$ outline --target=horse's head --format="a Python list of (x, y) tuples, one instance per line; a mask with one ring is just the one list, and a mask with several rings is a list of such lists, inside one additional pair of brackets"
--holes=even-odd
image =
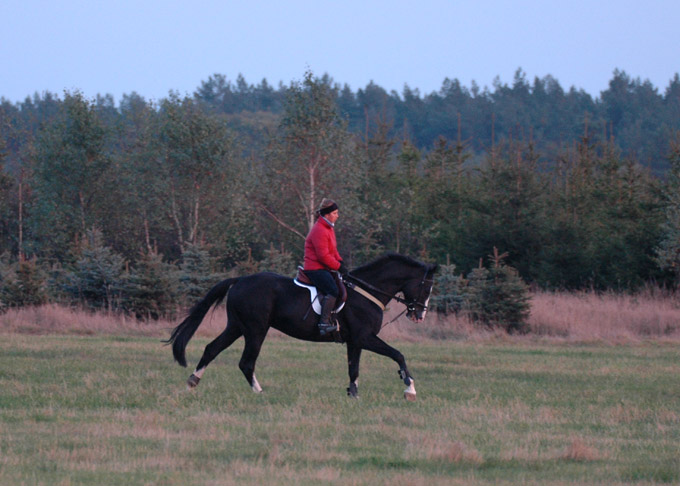
[[(355, 279), (357, 283), (364, 285), (366, 289), (371, 291), (384, 299), (394, 299), (407, 306), (407, 317), (416, 322), (423, 321), (427, 312), (427, 308), (434, 281), (434, 274), (437, 269), (437, 265), (424, 263), (407, 256), (392, 253), (388, 253), (365, 265), (358, 268), (349, 275), (350, 280)], [(396, 294), (403, 294), (403, 298)]]
[(407, 308), (407, 317), (415, 322), (422, 322), (425, 318), (434, 281), (434, 274), (438, 265), (430, 265), (424, 264), (420, 270), (420, 274), (416, 271), (413, 277), (406, 282), (402, 290)]

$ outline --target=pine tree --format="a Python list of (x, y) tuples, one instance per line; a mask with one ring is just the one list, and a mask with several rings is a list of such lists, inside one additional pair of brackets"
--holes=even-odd
[(680, 133), (673, 145), (672, 151), (670, 156), (671, 170), (667, 178), (665, 195), (666, 199), (665, 215), (666, 217), (663, 227), (663, 237), (659, 246), (656, 251), (657, 255), (657, 261), (662, 269), (670, 271), (675, 277), (675, 286), (680, 285)]
[(267, 271), (277, 273), (283, 275), (294, 276), (296, 269), (296, 265), (293, 255), (282, 247), (278, 249), (271, 244), (269, 250), (265, 250), (265, 259), (260, 262), (259, 267), (260, 271)]
[(254, 259), (252, 254), (252, 250), (249, 248), (246, 258), (238, 263), (235, 269), (237, 276), (245, 276), (253, 274), (259, 272), (259, 267), (258, 262)]
[(470, 180), (469, 173), (465, 172), (463, 165), (471, 155), (466, 148), (466, 143), (461, 139), (460, 134), (454, 148), (447, 139), (440, 137), (425, 159), (425, 180), (422, 189), (420, 216), (432, 233), (431, 241), (429, 242), (431, 255), (437, 258), (450, 254), (463, 255), (467, 247), (464, 236), (469, 229), (466, 223), (466, 207), (471, 199)]
[(0, 310), (9, 307), (17, 307), (36, 306), (45, 303), (47, 299), (45, 277), (37, 263), (36, 259), (24, 260), (5, 268), (0, 277)]
[(177, 288), (178, 282), (175, 267), (162, 261), (162, 255), (155, 252), (150, 252), (142, 255), (126, 279), (123, 295), (123, 309), (141, 319), (158, 319), (165, 316), (170, 317), (177, 308)]
[(465, 308), (471, 319), (485, 324), (490, 327), (500, 327), (509, 332), (525, 332), (530, 311), (528, 287), (521, 279), (515, 269), (506, 265), (503, 260), (507, 257), (507, 253), (500, 254), (494, 246), (494, 254), (489, 256), (493, 263), (488, 269), (481, 266), (470, 273), (468, 277), (469, 282), (465, 297)]
[(435, 277), (435, 281), (431, 301), (432, 308), (440, 314), (446, 315), (459, 313), (464, 306), (465, 279), (460, 275), (456, 275), (456, 266), (447, 261), (447, 265), (440, 265)]
[(180, 266), (179, 277), (179, 290), (185, 304), (190, 305), (203, 298), (209, 289), (220, 280), (221, 276), (213, 272), (213, 262), (207, 250), (197, 245), (187, 244), (182, 256), (182, 262)]
[(65, 292), (70, 295), (72, 301), (80, 302), (93, 309), (104, 309), (113, 310), (117, 308), (124, 277), (124, 259), (110, 248), (104, 245), (102, 235), (99, 230), (94, 229), (87, 232), (87, 243), (73, 269), (67, 276)]
[(103, 227), (105, 221), (99, 217), (109, 191), (111, 180), (107, 173), (112, 167), (107, 145), (110, 130), (99, 116), (93, 103), (85, 99), (81, 93), (77, 92), (73, 94), (67, 93), (55, 119), (40, 130), (36, 142), (34, 185), (36, 201), (32, 209), (34, 230), (39, 238), (49, 242), (43, 250), (58, 257), (67, 252), (72, 241), (85, 238), (88, 228), (95, 226)]

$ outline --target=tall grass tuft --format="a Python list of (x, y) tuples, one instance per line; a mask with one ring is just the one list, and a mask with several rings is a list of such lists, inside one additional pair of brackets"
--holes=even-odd
[(571, 442), (564, 452), (560, 455), (560, 459), (571, 461), (586, 462), (600, 459), (600, 454), (593, 448), (587, 445), (581, 438), (574, 437)]

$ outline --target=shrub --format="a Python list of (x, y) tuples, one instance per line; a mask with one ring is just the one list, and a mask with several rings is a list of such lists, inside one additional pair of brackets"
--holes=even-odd
[(522, 280), (515, 269), (504, 264), (503, 260), (508, 254), (499, 255), (498, 250), (494, 247), (494, 254), (490, 256), (493, 265), (489, 268), (479, 267), (471, 272), (468, 277), (468, 284), (465, 296), (465, 309), (472, 320), (483, 323), (491, 327), (501, 327), (510, 332), (527, 332), (527, 320), (530, 314), (529, 295), (528, 287)]
[(123, 273), (124, 261), (123, 257), (117, 254), (111, 249), (103, 245), (101, 233), (96, 230), (88, 232), (88, 244), (82, 251), (81, 257), (77, 261), (73, 270), (66, 275), (65, 292), (70, 296), (72, 301), (78, 301), (93, 309), (100, 309), (105, 308), (111, 310), (115, 308), (123, 285)]
[(11, 307), (22, 307), (38, 305), (45, 303), (47, 299), (45, 277), (37, 263), (36, 259), (23, 260), (13, 265), (5, 266), (4, 270), (0, 279), (0, 309)]
[(455, 264), (440, 265), (435, 277), (435, 281), (433, 289), (433, 294), (431, 298), (431, 303), (433, 310), (443, 315), (458, 314), (464, 306), (465, 279), (461, 276), (455, 274)]
[(296, 264), (293, 255), (282, 247), (280, 250), (275, 248), (272, 244), (269, 249), (265, 251), (265, 258), (260, 263), (258, 268), (262, 271), (268, 271), (284, 275), (292, 276), (295, 275), (296, 269)]
[(143, 254), (133, 269), (125, 280), (125, 284), (122, 294), (122, 305), (124, 310), (133, 314), (138, 318), (153, 319), (158, 319), (162, 317), (170, 317), (177, 308), (177, 268), (162, 261), (162, 255), (153, 252)]
[(197, 301), (203, 298), (210, 288), (220, 280), (224, 276), (213, 272), (213, 261), (207, 250), (204, 249), (197, 245), (188, 245), (182, 255), (182, 262), (180, 266), (179, 277), (179, 289), (184, 305), (192, 305)]

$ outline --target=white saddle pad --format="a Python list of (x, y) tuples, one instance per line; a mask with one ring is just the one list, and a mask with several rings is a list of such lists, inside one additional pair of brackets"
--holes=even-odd
[[(310, 299), (312, 304), (312, 308), (317, 315), (321, 315), (321, 304), (317, 296), (318, 292), (316, 287), (304, 284), (300, 282), (296, 279), (294, 279), (294, 283), (299, 286), (308, 289), (310, 293)], [(342, 302), (332, 313), (337, 313), (341, 311), (344, 306), (345, 302)]]

